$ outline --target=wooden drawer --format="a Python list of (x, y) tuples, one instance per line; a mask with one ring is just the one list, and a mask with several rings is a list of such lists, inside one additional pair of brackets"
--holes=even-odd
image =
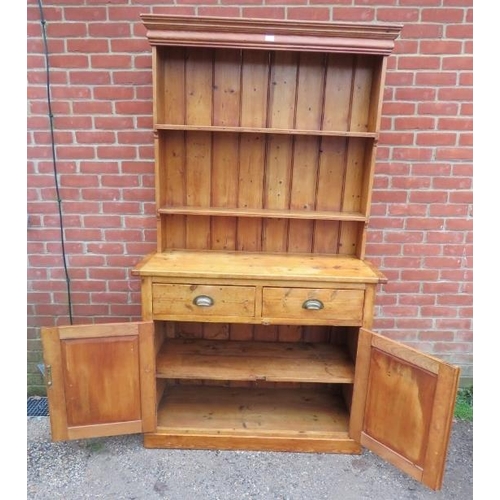
[(229, 317), (252, 318), (255, 313), (255, 288), (250, 286), (224, 286), (196, 284), (164, 284), (154, 283), (152, 289), (153, 317), (157, 319), (167, 319), (178, 317), (188, 320), (193, 319), (216, 317)]
[(363, 314), (364, 290), (356, 289), (315, 289), (293, 288), (273, 288), (269, 287), (263, 289), (263, 303), (262, 316), (271, 319), (299, 319), (311, 324), (327, 321), (332, 324), (357, 326), (362, 324)]

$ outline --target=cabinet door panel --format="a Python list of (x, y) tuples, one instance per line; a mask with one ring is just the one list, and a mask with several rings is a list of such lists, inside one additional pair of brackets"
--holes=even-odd
[(155, 427), (155, 413), (154, 392), (155, 382), (153, 336), (153, 324), (149, 322), (72, 326), (41, 329), (47, 382), (47, 392), (53, 441), (153, 431)]
[(351, 436), (366, 447), (419, 481), (433, 489), (441, 488), (458, 383), (459, 369), (413, 349), (361, 328), (356, 367), (351, 428)]

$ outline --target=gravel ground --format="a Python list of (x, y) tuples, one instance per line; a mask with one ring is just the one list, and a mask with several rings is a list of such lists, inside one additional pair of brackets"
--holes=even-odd
[(471, 422), (455, 421), (453, 427), (443, 487), (438, 493), (428, 489), (366, 450), (360, 455), (256, 452), (198, 451), (155, 449), (145, 449), (142, 444), (142, 435), (137, 435), (51, 443), (49, 417), (27, 417), (27, 498), (39, 500), (72, 500), (95, 499), (118, 500), (241, 500), (245, 499), (262, 500), (401, 500), (405, 499), (468, 500), (473, 498), (472, 474), (473, 428)]

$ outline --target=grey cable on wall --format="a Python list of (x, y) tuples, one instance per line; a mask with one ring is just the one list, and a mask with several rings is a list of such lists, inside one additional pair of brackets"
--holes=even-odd
[(47, 95), (48, 113), (50, 125), (51, 145), (54, 176), (59, 215), (60, 229), (60, 235), (62, 251), (62, 256), (65, 275), (68, 301), (69, 316), (70, 324), (73, 324), (73, 320), (71, 294), (71, 284), (67, 264), (64, 235), (62, 208), (62, 202), (59, 191), (57, 165), (55, 147), (54, 129), (50, 87), (50, 74), (49, 55), (46, 31), (46, 22), (44, 16), (42, 2), (38, 0), (38, 4), (40, 13), (40, 20), (42, 31), (46, 69), (46, 83)]

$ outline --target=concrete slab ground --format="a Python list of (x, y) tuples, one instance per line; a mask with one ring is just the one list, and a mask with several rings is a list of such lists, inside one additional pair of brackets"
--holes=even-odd
[(142, 446), (142, 435), (134, 435), (55, 443), (51, 442), (49, 417), (27, 417), (27, 498), (31, 500), (76, 500), (93, 499), (116, 500), (286, 500), (401, 500), (405, 499), (468, 500), (473, 498), (472, 464), (473, 452), (473, 430), (471, 422), (454, 421), (443, 488), (435, 492), (423, 486), (367, 450), (359, 455), (259, 452), (146, 449)]

